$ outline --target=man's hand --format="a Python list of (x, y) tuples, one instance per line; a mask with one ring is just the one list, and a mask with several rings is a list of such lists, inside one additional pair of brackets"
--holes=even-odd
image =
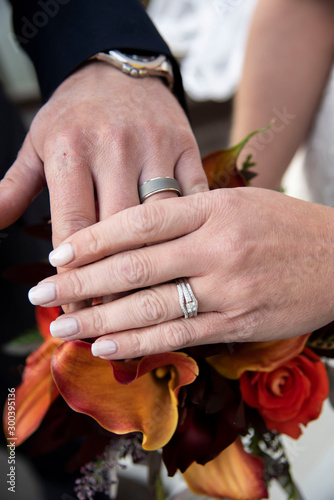
[(139, 203), (138, 185), (153, 177), (162, 176), (173, 176), (179, 181), (184, 195), (208, 189), (196, 142), (185, 114), (175, 97), (158, 78), (134, 79), (103, 63), (92, 62), (78, 70), (65, 80), (36, 116), (15, 162), (0, 184), (0, 229), (8, 226), (20, 216), (39, 192), (47, 185), (50, 195), (54, 247), (59, 245), (64, 239), (80, 229), (96, 222), (95, 196), (98, 202), (99, 218), (104, 219), (116, 212)]

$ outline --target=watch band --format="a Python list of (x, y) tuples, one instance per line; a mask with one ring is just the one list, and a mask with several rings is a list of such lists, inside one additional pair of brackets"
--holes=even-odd
[(120, 70), (124, 73), (132, 77), (139, 78), (150, 76), (159, 77), (164, 79), (171, 90), (173, 89), (174, 79), (172, 65), (165, 55), (152, 56), (132, 55), (125, 54), (117, 50), (112, 50), (105, 52), (99, 52), (88, 59), (91, 60), (97, 60), (105, 62)]

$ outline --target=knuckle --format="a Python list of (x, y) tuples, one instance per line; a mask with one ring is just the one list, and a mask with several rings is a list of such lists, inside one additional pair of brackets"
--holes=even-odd
[(254, 308), (251, 312), (243, 321), (243, 324), (241, 329), (242, 333), (243, 340), (246, 341), (254, 340), (254, 335), (261, 330), (264, 324), (265, 320), (265, 315), (263, 310), (259, 308)]
[(70, 292), (74, 297), (79, 298), (83, 298), (86, 294), (87, 283), (87, 279), (82, 279), (81, 274), (78, 270), (71, 270), (66, 277), (66, 280), (68, 280), (68, 284), (67, 285)]
[(198, 156), (200, 158), (196, 141), (188, 123), (179, 125), (171, 131), (165, 121), (156, 121), (143, 123), (140, 129), (149, 146), (147, 155), (147, 159), (158, 161), (161, 159), (162, 152), (166, 155), (172, 156), (175, 161), (181, 156), (185, 155), (193, 158), (195, 152)]
[(238, 228), (235, 228), (233, 232), (232, 230), (229, 235), (226, 239), (226, 253), (230, 259), (231, 265), (231, 271), (237, 271), (246, 268), (247, 264), (251, 259), (252, 255), (252, 246), (248, 240), (247, 236), (246, 236), (244, 231), (242, 227)]
[(100, 307), (96, 306), (91, 308), (92, 314), (92, 325), (91, 325), (93, 333), (97, 333), (101, 334), (106, 333), (105, 330), (105, 326), (104, 328), (105, 323), (103, 315)]
[(185, 126), (179, 127), (177, 135), (178, 139), (178, 143), (180, 144), (181, 148), (184, 152), (184, 154), (193, 154), (195, 150), (197, 153), (198, 151), (198, 147), (194, 136), (188, 124), (183, 125)]
[[(0, 180), (0, 184), (2, 188), (6, 188), (15, 189), (15, 188), (17, 184), (17, 177), (15, 172), (13, 169), (9, 169), (6, 173), (4, 177)], [(25, 163), (23, 157), (21, 162), (21, 159), (19, 155), (16, 161), (16, 164), (21, 166), (23, 167)]]
[(263, 325), (264, 321), (263, 312), (259, 309), (254, 309), (250, 312), (238, 315), (237, 317), (231, 317), (226, 320), (225, 317), (225, 322), (227, 325), (228, 340), (235, 342), (247, 342), (254, 341), (254, 337), (261, 329)]
[[(149, 341), (148, 343), (145, 336), (140, 334), (140, 333), (133, 332), (128, 340), (127, 350), (130, 352), (133, 357), (139, 357), (143, 356), (151, 352), (152, 350), (152, 345), (150, 345)], [(134, 355), (135, 352), (135, 356)]]
[(130, 289), (134, 287), (138, 288), (146, 285), (149, 281), (151, 275), (152, 275), (150, 262), (143, 252), (137, 251), (137, 253), (132, 252), (128, 252), (120, 257), (120, 266), (119, 270), (122, 282)]
[(58, 155), (63, 157), (62, 168), (66, 164), (65, 160), (71, 157), (74, 148), (81, 142), (82, 134), (81, 128), (73, 124), (69, 124), (61, 127), (56, 127), (56, 132), (58, 133), (48, 135), (45, 140), (46, 151), (53, 155), (58, 151)]
[(183, 161), (183, 164), (188, 167), (189, 173), (190, 178), (198, 178), (202, 181), (204, 177), (206, 177), (204, 170), (202, 166), (201, 157), (197, 145), (194, 147), (191, 145), (184, 149), (180, 157)]
[(139, 128), (142, 134), (146, 139), (149, 143), (154, 144), (161, 141), (166, 135), (166, 130), (163, 123), (156, 121), (145, 120), (140, 123)]
[(100, 138), (103, 143), (111, 141), (119, 144), (122, 145), (127, 135), (125, 127), (124, 127), (120, 124), (116, 126), (107, 122), (107, 123), (102, 124), (100, 130), (99, 129), (100, 134)]
[(125, 227), (129, 227), (132, 231), (135, 230), (137, 235), (139, 236), (144, 243), (148, 242), (150, 238), (156, 234), (158, 228), (167, 220), (165, 216), (164, 211), (161, 207), (157, 207), (153, 204), (145, 204), (137, 207), (133, 210), (127, 212), (128, 221)]
[(161, 298), (157, 292), (153, 290), (148, 290), (141, 292), (140, 297), (138, 304), (138, 310), (141, 317), (144, 321), (150, 323), (158, 321), (161, 322), (166, 320), (167, 315), (167, 311), (163, 304)]
[(84, 235), (85, 239), (83, 247), (83, 249), (85, 253), (92, 254), (99, 254), (103, 247), (103, 241), (100, 234), (98, 234), (95, 228), (95, 226), (91, 226), (86, 228)]
[(73, 211), (73, 206), (69, 205), (68, 207), (64, 204), (62, 213), (58, 212), (57, 222), (59, 226), (64, 227), (75, 228), (75, 231), (85, 228), (93, 224), (92, 215), (89, 213), (85, 213), (81, 211), (79, 212)]
[(242, 264), (243, 257), (242, 257), (245, 251), (243, 231), (236, 227), (229, 229), (228, 234), (224, 234), (224, 248), (225, 254), (231, 261), (231, 263), (235, 262), (235, 265)]
[(120, 161), (129, 149), (129, 144), (130, 136), (128, 128), (124, 124), (120, 123), (116, 124), (105, 123), (100, 126), (98, 131), (96, 132), (97, 136), (96, 142), (100, 150), (109, 150), (111, 144), (113, 148), (113, 154), (117, 158), (118, 156)]
[[(69, 213), (69, 210), (64, 213), (58, 213), (58, 216), (51, 220), (52, 224), (53, 239), (55, 244), (59, 244), (67, 238), (78, 231), (86, 228), (94, 223), (90, 214), (78, 213)], [(65, 206), (63, 210), (66, 210)]]
[[(229, 191), (235, 191), (226, 189), (220, 208), (213, 199), (214, 204), (209, 209), (211, 214), (212, 228), (216, 231), (217, 237), (213, 239), (213, 244), (217, 252), (221, 252), (223, 246), (227, 268), (234, 272), (234, 271), (242, 269), (253, 256), (255, 248), (254, 239), (250, 233), (248, 225), (244, 217), (240, 217), (240, 207), (238, 201), (237, 196), (230, 196)], [(226, 222), (224, 231), (219, 233), (221, 226), (221, 222), (220, 213), (225, 218)]]
[(178, 349), (181, 347), (186, 347), (194, 344), (197, 338), (196, 332), (190, 324), (190, 322), (186, 323), (187, 320), (181, 321), (169, 322), (161, 325), (160, 331), (158, 335), (162, 340), (162, 345), (167, 347), (171, 350)]
[(214, 201), (215, 195), (214, 190), (209, 192), (204, 192), (196, 194), (191, 197), (191, 211), (192, 215), (195, 219), (199, 221), (198, 224), (201, 225), (205, 223), (210, 217), (214, 217), (217, 212)]

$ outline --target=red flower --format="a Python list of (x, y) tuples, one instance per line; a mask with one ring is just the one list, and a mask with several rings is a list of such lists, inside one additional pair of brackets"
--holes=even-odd
[(240, 388), (244, 401), (250, 406), (258, 409), (268, 428), (288, 435), (296, 439), (301, 435), (300, 425), (306, 425), (310, 421), (318, 418), (324, 400), (328, 397), (329, 388), (328, 379), (325, 367), (320, 358), (309, 349), (305, 348), (302, 353), (269, 372), (244, 372), (240, 379)]
[(46, 307), (37, 306), (35, 309), (35, 315), (37, 323), (38, 329), (42, 336), (46, 340), (52, 338), (49, 329), (50, 323), (57, 319), (62, 313), (62, 309), (59, 307), (52, 307), (44, 308)]

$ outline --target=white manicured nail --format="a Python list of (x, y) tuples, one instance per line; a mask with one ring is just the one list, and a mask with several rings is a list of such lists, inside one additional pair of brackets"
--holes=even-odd
[(75, 318), (60, 318), (50, 324), (50, 332), (53, 337), (60, 338), (64, 338), (79, 333), (79, 326)]
[(46, 304), (56, 299), (56, 286), (52, 283), (44, 283), (36, 286), (30, 289), (28, 295), (29, 301), (34, 305), (41, 305)]
[(102, 341), (98, 341), (92, 344), (91, 349), (93, 356), (97, 357), (102, 356), (107, 356), (116, 352), (117, 348), (116, 343), (110, 340), (104, 340)]
[(49, 255), (49, 261), (52, 266), (56, 267), (65, 265), (72, 261), (74, 258), (74, 253), (73, 248), (71, 244), (67, 243), (68, 244), (61, 245), (52, 251)]

